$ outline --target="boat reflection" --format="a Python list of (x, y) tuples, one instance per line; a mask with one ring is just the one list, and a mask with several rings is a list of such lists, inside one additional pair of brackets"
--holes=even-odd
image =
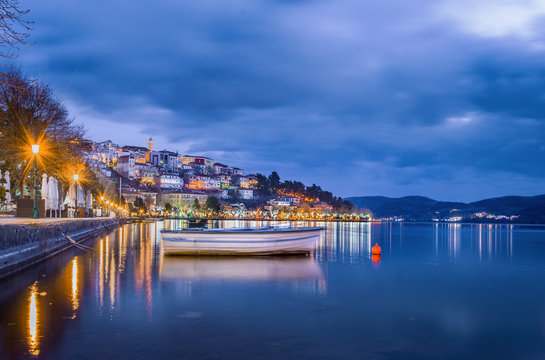
[(245, 280), (256, 281), (263, 280), (282, 281), (317, 280), (321, 281), (325, 279), (322, 271), (320, 267), (312, 258), (306, 257), (274, 258), (214, 258), (192, 257), (164, 257), (161, 272), (161, 280), (168, 280)]

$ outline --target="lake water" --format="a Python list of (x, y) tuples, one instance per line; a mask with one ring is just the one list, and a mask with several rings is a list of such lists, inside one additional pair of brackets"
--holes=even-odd
[[(218, 258), (162, 257), (159, 230), (186, 226), (183, 221), (174, 221), (126, 225), (105, 237), (85, 244), (88, 248), (71, 250), (0, 283), (0, 359), (300, 359), (543, 359), (545, 355), (545, 228), (500, 225), (327, 223), (315, 253), (308, 257)], [(210, 226), (259, 226), (257, 222), (227, 221), (214, 223)], [(375, 242), (382, 247), (382, 257), (371, 257), (370, 250)]]

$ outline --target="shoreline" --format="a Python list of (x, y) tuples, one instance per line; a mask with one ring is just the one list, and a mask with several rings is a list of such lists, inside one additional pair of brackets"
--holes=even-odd
[(68, 221), (64, 220), (43, 222), (31, 219), (25, 219), (11, 225), (8, 221), (0, 222), (0, 281), (27, 268), (39, 263), (83, 242), (110, 232), (130, 220), (119, 218), (89, 218), (87, 219), (76, 219)]
[(153, 218), (149, 218), (141, 219), (139, 220), (153, 220), (157, 221), (164, 220), (212, 220), (235, 221), (272, 221), (295, 222), (305, 221), (306, 222), (330, 222), (363, 223), (379, 224), (383, 223), (390, 224), (445, 224), (476, 225), (501, 225), (524, 226), (536, 226), (545, 227), (545, 223), (538, 223), (534, 224), (530, 223), (500, 222), (463, 222), (433, 221), (393, 221), (383, 220), (379, 221), (375, 220), (353, 220), (331, 219), (274, 219), (252, 218), (201, 218), (195, 217), (191, 218), (183, 217), (184, 218), (176, 217), (167, 217)]
[[(331, 219), (276, 219), (254, 218), (206, 218), (194, 217), (190, 218), (186, 217), (162, 217), (157, 219), (172, 220), (213, 220), (236, 221), (274, 221), (297, 222), (303, 221), (314, 222), (360, 222), (364, 223), (368, 222), (370, 223), (374, 221), (362, 220), (353, 220)], [(148, 219), (153, 219), (152, 217)]]

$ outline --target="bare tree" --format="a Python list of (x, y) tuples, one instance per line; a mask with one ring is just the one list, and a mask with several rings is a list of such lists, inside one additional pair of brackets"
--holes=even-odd
[[(29, 35), (27, 31), (31, 30), (30, 25), (33, 23), (24, 19), (24, 18), (29, 12), (29, 10), (21, 10), (19, 4), (19, 0), (0, 0), (0, 57), (9, 58), (15, 57), (15, 51), (18, 50), (19, 45), (29, 44), (27, 42)], [(22, 29), (21, 33), (18, 29)]]
[(0, 74), (0, 157), (4, 162), (3, 167), (9, 170), (13, 177), (14, 184), (13, 189), (19, 188), (22, 194), (29, 176), (32, 155), (30, 144), (40, 144), (40, 150), (38, 159), (40, 171), (57, 177), (66, 184), (72, 182), (73, 174), (86, 171), (86, 167), (81, 157), (81, 146), (84, 133), (82, 126), (75, 124), (58, 98), (54, 96), (49, 88), (21, 74), (19, 70), (10, 67), (5, 74)]

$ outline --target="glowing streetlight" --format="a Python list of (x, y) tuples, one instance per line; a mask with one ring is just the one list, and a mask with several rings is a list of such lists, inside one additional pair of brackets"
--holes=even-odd
[(77, 219), (78, 215), (78, 184), (79, 176), (78, 174), (74, 174), (75, 188), (75, 216)]
[(33, 210), (33, 214), (32, 218), (36, 219), (39, 218), (39, 212), (37, 202), (37, 155), (39, 151), (39, 144), (33, 144), (32, 146), (31, 144), (32, 151), (34, 155), (34, 193)]

